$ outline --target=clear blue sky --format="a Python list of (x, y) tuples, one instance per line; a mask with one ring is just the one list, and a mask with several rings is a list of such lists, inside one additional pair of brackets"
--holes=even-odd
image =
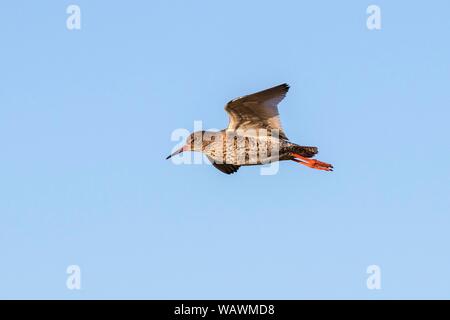
[[(10, 1), (0, 3), (0, 254), (0, 298), (212, 298), (363, 298), (450, 298), (450, 171), (449, 131), (450, 84), (449, 1), (418, 2), (404, 1), (130, 1)], [(202, 120), (206, 128), (224, 128), (229, 120), (222, 108), (228, 100), (284, 82), (291, 84), (291, 91), (279, 107), (286, 134), (296, 143), (320, 147), (319, 159), (335, 164), (334, 173), (313, 170), (292, 162), (283, 162), (278, 175), (260, 176), (258, 167), (248, 167), (229, 177), (207, 165), (176, 165), (164, 159), (176, 143), (169, 139), (174, 128), (192, 129), (194, 120)], [(382, 30), (370, 32), (366, 27), (366, 7), (372, 3), (381, 6)], [(81, 6), (82, 29), (77, 31), (66, 30), (66, 8), (70, 3)], [(66, 267), (79, 264), (82, 272), (82, 290), (66, 289)], [(381, 290), (366, 289), (366, 268), (374, 263), (382, 268)]]

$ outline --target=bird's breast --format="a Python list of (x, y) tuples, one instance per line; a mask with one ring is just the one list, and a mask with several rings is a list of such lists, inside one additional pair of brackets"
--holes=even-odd
[(267, 163), (279, 160), (280, 140), (270, 136), (251, 136), (231, 134), (223, 134), (220, 138), (210, 143), (204, 148), (203, 152), (218, 163), (222, 163), (238, 165), (254, 165)]

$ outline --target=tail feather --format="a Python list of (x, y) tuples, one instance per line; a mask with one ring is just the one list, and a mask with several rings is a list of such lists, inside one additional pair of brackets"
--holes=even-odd
[(291, 151), (304, 157), (310, 158), (315, 156), (318, 152), (318, 148), (317, 147), (309, 146), (301, 146), (295, 145), (291, 147)]

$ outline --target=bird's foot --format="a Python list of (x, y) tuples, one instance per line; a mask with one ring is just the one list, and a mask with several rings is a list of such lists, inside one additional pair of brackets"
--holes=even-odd
[(333, 171), (333, 166), (330, 164), (314, 159), (307, 158), (294, 153), (292, 153), (292, 156), (296, 158), (292, 159), (294, 161), (314, 169), (328, 171)]

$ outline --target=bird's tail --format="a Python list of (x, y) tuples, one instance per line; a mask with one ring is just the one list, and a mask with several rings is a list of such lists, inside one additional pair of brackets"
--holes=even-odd
[(317, 147), (309, 146), (305, 146), (293, 145), (289, 148), (291, 152), (302, 156), (307, 158), (311, 158), (315, 156), (318, 152), (318, 148)]

